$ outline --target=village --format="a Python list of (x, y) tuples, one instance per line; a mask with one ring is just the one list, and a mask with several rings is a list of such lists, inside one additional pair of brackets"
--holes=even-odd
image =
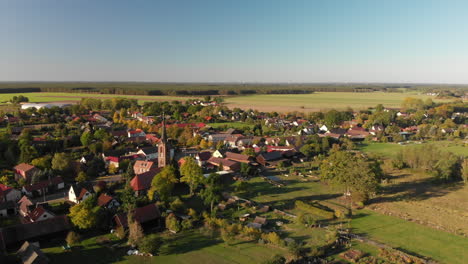
[[(387, 108), (379, 105), (367, 110), (278, 113), (226, 108), (221, 99), (208, 97), (203, 99), (183, 102), (151, 102), (140, 105), (133, 99), (83, 99), (77, 104), (23, 103), (19, 111), (2, 113), (2, 129), (0, 135), (0, 250), (5, 259), (19, 263), (48, 263), (52, 258), (40, 249), (50, 241), (57, 241), (64, 251), (79, 251), (80, 240), (91, 236), (110, 235), (119, 255), (151, 258), (159, 254), (165, 236), (182, 235), (189, 230), (206, 229), (228, 244), (233, 240), (260, 241), (280, 250), (288, 261), (325, 259), (329, 255), (341, 253), (349, 261), (360, 256), (360, 251), (348, 250), (352, 237), (344, 219), (352, 218), (352, 210), (363, 208), (375, 197), (379, 196), (379, 185), (387, 179), (377, 159), (361, 151), (361, 146), (374, 143), (390, 143), (404, 145), (417, 145), (449, 140), (466, 140), (468, 133), (466, 102), (438, 103), (411, 98), (404, 101), (401, 108)], [(334, 186), (333, 195), (340, 192), (338, 203), (322, 200), (304, 201), (291, 196), (292, 207), (255, 200), (262, 190), (253, 190), (255, 184), (266, 184), (276, 190), (284, 189), (289, 177), (304, 182), (326, 183)], [(297, 222), (323, 231), (324, 242), (314, 250), (307, 244), (289, 237), (283, 232), (288, 222)], [(461, 181), (465, 174), (451, 169), (466, 167), (466, 160), (448, 158), (450, 165), (432, 168), (442, 181)], [(421, 263), (419, 257), (389, 250), (387, 254)], [(409, 156), (393, 160), (397, 168), (399, 162), (412, 165)], [(353, 171), (348, 178), (342, 180), (348, 171)]]

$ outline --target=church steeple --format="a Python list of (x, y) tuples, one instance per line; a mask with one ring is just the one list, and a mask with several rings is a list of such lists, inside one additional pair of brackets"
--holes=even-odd
[(158, 145), (158, 167), (160, 167), (161, 168), (166, 166), (167, 165), (168, 157), (167, 159), (168, 149), (167, 142), (166, 129), (165, 118), (165, 114), (163, 111), (162, 124), (162, 129), (160, 141)]

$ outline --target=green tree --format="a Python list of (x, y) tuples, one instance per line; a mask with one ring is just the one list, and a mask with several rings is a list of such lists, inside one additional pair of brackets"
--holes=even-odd
[(178, 181), (175, 166), (169, 165), (160, 170), (162, 171), (156, 174), (152, 181), (150, 190), (148, 192), (148, 196), (150, 200), (154, 199), (156, 192), (160, 200), (167, 202), (171, 196), (174, 186)]
[(50, 169), (51, 167), (52, 156), (50, 155), (45, 155), (45, 156), (34, 159), (31, 162), (31, 164), (41, 169)]
[(181, 226), (177, 218), (174, 214), (173, 215), (172, 213), (167, 216), (165, 221), (166, 227), (167, 228), (172, 231), (174, 232), (178, 232), (181, 230)]
[(84, 201), (71, 207), (69, 216), (71, 220), (74, 225), (81, 229), (89, 229), (97, 227), (99, 220), (100, 213), (101, 207), (95, 205), (96, 200), (94, 196), (88, 198)]
[(52, 169), (55, 170), (63, 172), (68, 171), (70, 168), (71, 160), (66, 153), (55, 153), (52, 160)]
[(89, 132), (87, 131), (83, 133), (80, 138), (81, 144), (86, 147), (90, 145), (93, 139), (93, 135)]
[(203, 174), (202, 169), (198, 165), (193, 157), (184, 157), (185, 161), (184, 163), (180, 168), (180, 173), (182, 176), (180, 180), (182, 182), (184, 182), (188, 184), (190, 188), (190, 195), (193, 195), (195, 190), (198, 186), (203, 180)]
[(142, 239), (142, 240), (138, 242), (138, 249), (142, 252), (149, 253), (153, 255), (154, 255), (158, 254), (159, 250), (163, 243), (163, 241), (159, 235), (155, 234), (150, 234)]
[(333, 151), (329, 157), (323, 161), (320, 167), (322, 180), (323, 179), (344, 188), (346, 194), (356, 193), (363, 197), (363, 201), (371, 194), (377, 191), (379, 179), (382, 177), (380, 167), (376, 165), (374, 161), (367, 160), (361, 157), (345, 151), (338, 151)]
[(461, 172), (462, 178), (465, 184), (467, 184), (468, 182), (468, 159), (465, 158), (463, 161), (462, 166), (462, 170)]
[(80, 171), (75, 179), (77, 182), (82, 183), (87, 181), (88, 179), (87, 174), (85, 172), (81, 171)]
[(129, 228), (128, 239), (128, 244), (132, 245), (133, 246), (137, 245), (144, 237), (143, 229), (142, 228), (140, 224), (134, 219), (133, 214), (131, 211), (127, 216), (128, 228)]
[(213, 211), (214, 203), (215, 203), (221, 200), (221, 194), (222, 188), (219, 175), (215, 173), (211, 173), (208, 178), (205, 179), (205, 187), (200, 193), (200, 195), (204, 201), (205, 205), (210, 205), (210, 210)]

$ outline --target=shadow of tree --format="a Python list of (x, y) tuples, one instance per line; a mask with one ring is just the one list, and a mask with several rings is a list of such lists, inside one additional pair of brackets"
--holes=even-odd
[(160, 253), (162, 255), (181, 254), (186, 253), (191, 251), (195, 251), (200, 249), (222, 243), (222, 241), (218, 240), (199, 234), (195, 232), (187, 232), (182, 234), (178, 234), (171, 238), (165, 241), (165, 245), (161, 248)]
[(106, 247), (99, 247), (97, 248), (85, 248), (87, 249), (79, 248), (75, 248), (66, 251), (54, 253), (46, 253), (47, 257), (51, 260), (51, 263), (66, 263), (70, 264), (77, 263), (92, 263), (103, 264), (112, 263), (124, 260), (123, 258), (126, 254), (126, 250), (123, 248), (117, 248), (113, 249)]
[(462, 182), (452, 183), (439, 183), (435, 182), (432, 178), (428, 178), (407, 182), (402, 182), (395, 184), (389, 185), (381, 188), (380, 195), (374, 198), (369, 201), (370, 204), (375, 203), (392, 202), (404, 200), (413, 201), (420, 201), (425, 200), (431, 198), (444, 196), (452, 192), (456, 191), (460, 189), (464, 186)]

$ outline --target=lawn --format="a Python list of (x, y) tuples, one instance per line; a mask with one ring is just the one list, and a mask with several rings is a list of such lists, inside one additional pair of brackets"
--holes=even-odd
[(28, 97), (30, 102), (43, 102), (66, 101), (79, 101), (83, 98), (91, 98), (110, 99), (119, 97), (124, 98), (134, 99), (138, 99), (140, 104), (145, 102), (160, 101), (172, 101), (176, 100), (183, 101), (196, 97), (170, 96), (159, 96), (137, 95), (126, 95), (104, 94), (80, 93), (60, 93), (40, 92), (35, 93), (12, 93), (0, 94), (0, 102), (5, 102), (9, 100), (14, 96), (22, 95)]
[(414, 223), (410, 222), (394, 217), (382, 215), (369, 210), (360, 210), (356, 215), (352, 221), (353, 232), (363, 234), (370, 238), (384, 243), (394, 247), (399, 248), (410, 253), (414, 253), (430, 257), (443, 263), (465, 263), (468, 258), (468, 239), (463, 237), (454, 235), (441, 231), (436, 230)]
[(225, 98), (225, 101), (230, 108), (237, 107), (245, 109), (249, 108), (256, 109), (263, 111), (275, 111), (279, 112), (290, 111), (316, 111), (330, 109), (345, 109), (348, 107), (358, 110), (376, 106), (378, 104), (382, 104), (387, 107), (400, 107), (400, 106), (405, 97), (413, 97), (423, 99), (431, 98), (435, 101), (443, 101), (434, 99), (433, 97), (413, 92), (409, 93), (387, 93), (381, 92), (363, 93), (341, 92), (317, 92), (310, 94), (296, 94), (274, 95), (257, 95), (229, 97)]
[[(161, 255), (153, 257), (129, 256), (125, 255), (128, 248), (120, 241), (110, 234), (88, 238), (81, 243), (81, 245), (66, 251), (61, 248), (61, 246), (47, 247), (41, 248), (51, 260), (51, 263), (66, 263), (70, 264), (79, 263), (165, 263), (169, 264), (174, 263), (201, 263), (205, 264), (216, 263), (259, 263), (266, 259), (273, 257), (277, 253), (284, 254), (287, 252), (283, 249), (273, 248), (253, 242), (238, 241), (228, 245), (220, 240), (203, 235), (197, 230), (193, 230), (170, 236), (172, 237), (166, 240), (161, 249)], [(118, 245), (124, 247), (114, 247), (111, 245)], [(55, 244), (61, 243), (55, 240)]]
[(125, 257), (125, 260), (117, 263), (149, 263), (182, 264), (201, 263), (205, 264), (242, 263), (259, 263), (274, 256), (276, 254), (286, 254), (285, 250), (258, 244), (254, 242), (249, 242), (239, 241), (229, 245), (219, 240), (210, 238), (201, 234), (196, 230), (179, 234), (174, 237), (170, 245), (166, 245), (162, 249), (165, 255), (158, 256), (151, 258), (146, 258), (135, 256), (129, 257)]

